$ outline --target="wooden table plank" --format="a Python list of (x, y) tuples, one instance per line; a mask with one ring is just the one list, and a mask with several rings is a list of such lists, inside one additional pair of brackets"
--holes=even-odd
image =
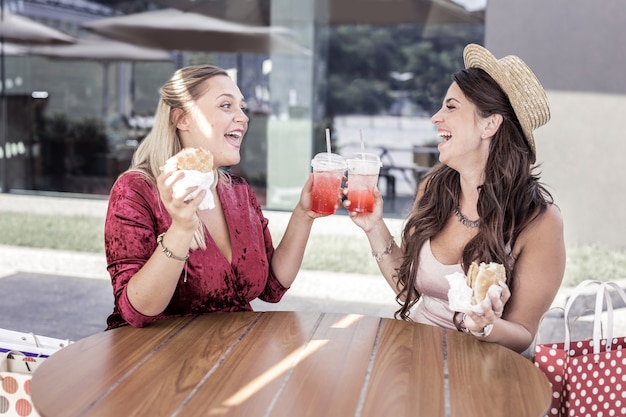
[(361, 415), (365, 417), (400, 416), (423, 416), (436, 417), (445, 415), (443, 368), (444, 364), (442, 344), (443, 330), (437, 327), (405, 322), (399, 320), (385, 319), (376, 354), (376, 358), (370, 378), (367, 395)]
[[(217, 313), (194, 319), (180, 332), (175, 335), (165, 344), (159, 348), (157, 354), (148, 356), (135, 370), (130, 377), (122, 381), (102, 400), (93, 405), (89, 411), (92, 416), (122, 416), (126, 417), (143, 416), (150, 417), (171, 415), (181, 408), (181, 404), (192, 394), (203, 379), (228, 350), (258, 317), (252, 312), (221, 314)], [(149, 391), (144, 388), (151, 385)], [(153, 381), (160, 381), (156, 385)]]
[(358, 315), (332, 314), (326, 313), (311, 339), (304, 347), (301, 358), (295, 366), (288, 382), (271, 412), (271, 416), (276, 417), (282, 416), (319, 417), (354, 416), (359, 404), (360, 398), (380, 323), (382, 319)]
[[(96, 334), (62, 349), (53, 355), (54, 360), (48, 359), (41, 364), (31, 382), (31, 392), (34, 399), (34, 405), (43, 417), (47, 415), (70, 417), (80, 415), (95, 401), (105, 394), (109, 387), (113, 386), (124, 377), (127, 369), (153, 351), (154, 347), (160, 345), (178, 331), (190, 318), (181, 318), (158, 323), (142, 330), (143, 344), (137, 345), (136, 340), (137, 336), (136, 329), (129, 327), (117, 329), (114, 333), (104, 332)], [(74, 393), (80, 393), (80, 396), (74, 396), (71, 402), (64, 401)]]
[(284, 380), (293, 366), (302, 350), (301, 346), (309, 340), (319, 321), (321, 313), (274, 312), (270, 314), (261, 313), (261, 318), (237, 345), (194, 396), (182, 410), (180, 417), (195, 417), (201, 415), (240, 416), (265, 416), (275, 400), (277, 394), (283, 385)]
[(446, 332), (448, 363), (450, 386), (450, 409), (452, 417), (472, 415), (481, 416), (497, 416), (538, 417), (543, 415), (549, 406), (551, 391), (549, 383), (543, 374), (526, 358), (515, 352), (492, 343), (481, 341), (471, 336), (450, 330)]

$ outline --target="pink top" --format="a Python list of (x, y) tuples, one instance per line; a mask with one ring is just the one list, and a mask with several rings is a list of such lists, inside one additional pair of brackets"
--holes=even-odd
[[(453, 320), (455, 312), (450, 309), (448, 305), (448, 297), (449, 283), (445, 276), (457, 272), (465, 274), (460, 264), (445, 265), (440, 262), (433, 256), (430, 239), (425, 242), (420, 251), (420, 264), (418, 268), (415, 287), (421, 295), (420, 299), (413, 309), (411, 317), (415, 322), (443, 327), (445, 328), (456, 329)], [(509, 254), (508, 262), (512, 268), (516, 260), (511, 255), (511, 248), (508, 244), (506, 249)]]
[(416, 278), (415, 287), (421, 295), (420, 299), (413, 309), (411, 317), (415, 322), (447, 328), (456, 329), (453, 320), (454, 313), (448, 306), (448, 296), (449, 284), (445, 276), (457, 272), (464, 273), (460, 264), (446, 265), (439, 262), (435, 257), (431, 250), (430, 240), (426, 240), (420, 251), (420, 261)]
[(264, 216), (252, 189), (243, 178), (233, 176), (231, 184), (218, 183), (217, 192), (223, 208), (230, 235), (232, 247), (232, 261), (228, 262), (206, 230), (205, 234), (207, 250), (191, 250), (186, 267), (188, 276), (187, 282), (183, 282), (183, 273), (169, 304), (163, 313), (156, 316), (146, 316), (137, 311), (127, 299), (127, 282), (145, 263), (157, 249), (157, 236), (167, 230), (172, 222), (169, 214), (162, 205), (155, 185), (139, 172), (127, 172), (120, 177), (111, 190), (105, 228), (105, 250), (115, 298), (115, 307), (107, 322), (109, 329), (128, 324), (137, 327), (142, 327), (157, 320), (169, 317), (195, 315), (216, 312), (251, 310), (250, 301), (256, 298), (269, 302), (278, 302), (287, 290), (275, 277), (270, 265), (274, 250), (267, 220)]

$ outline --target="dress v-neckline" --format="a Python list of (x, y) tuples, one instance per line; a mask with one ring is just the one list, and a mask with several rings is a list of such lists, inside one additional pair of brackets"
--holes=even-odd
[(231, 229), (230, 212), (227, 212), (224, 208), (224, 204), (222, 204), (223, 199), (222, 188), (218, 182), (216, 189), (216, 198), (219, 199), (219, 203), (222, 211), (227, 233), (229, 238), (230, 246), (231, 259), (229, 260), (222, 250), (217, 244), (215, 240), (211, 234), (208, 228), (205, 223), (205, 240), (210, 241), (215, 248), (220, 254), (224, 261), (228, 263), (232, 268), (233, 264), (233, 259), (235, 259), (234, 252), (235, 254), (235, 241), (232, 237)]

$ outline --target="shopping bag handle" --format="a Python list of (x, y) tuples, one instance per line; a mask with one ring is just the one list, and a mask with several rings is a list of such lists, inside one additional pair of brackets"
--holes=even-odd
[(576, 299), (582, 294), (583, 290), (589, 286), (594, 284), (601, 285), (603, 281), (595, 280), (584, 280), (577, 285), (574, 289), (573, 292), (566, 302), (564, 309), (564, 328), (565, 332), (564, 343), (564, 349), (569, 355), (571, 340), (571, 332), (569, 324), (569, 316), (570, 310)]
[(602, 316), (604, 300), (606, 299), (607, 309), (607, 352), (611, 349), (613, 333), (613, 304), (610, 295), (606, 293), (605, 289), (609, 287), (616, 290), (626, 304), (626, 292), (616, 283), (611, 281), (585, 280), (580, 283), (574, 290), (572, 294), (567, 301), (564, 310), (565, 326), (564, 350), (569, 354), (571, 342), (571, 338), (570, 329), (568, 325), (568, 319), (570, 310), (574, 302), (581, 294), (584, 289), (590, 285), (598, 284), (599, 288), (596, 294), (593, 329), (593, 344), (594, 354), (600, 353), (600, 345), (602, 337)]
[(626, 292), (615, 282), (608, 281), (601, 284), (596, 297), (593, 334), (594, 348), (594, 354), (600, 353), (601, 333), (600, 329), (601, 323), (601, 316), (603, 309), (603, 301), (606, 300), (607, 308), (607, 327), (606, 350), (607, 352), (611, 351), (613, 340), (613, 333), (614, 329), (613, 324), (613, 304), (610, 292), (609, 293), (608, 288), (614, 289), (626, 305)]

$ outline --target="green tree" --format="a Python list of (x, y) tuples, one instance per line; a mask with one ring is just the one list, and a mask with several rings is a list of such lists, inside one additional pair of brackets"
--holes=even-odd
[(390, 105), (393, 100), (389, 84), (389, 73), (397, 64), (398, 55), (395, 50), (395, 43), (392, 32), (387, 29), (368, 26), (338, 26), (330, 29), (329, 38), (327, 82), (327, 114), (333, 115), (352, 113), (376, 114)]
[[(329, 28), (329, 35), (326, 107), (328, 116), (344, 114), (385, 114), (398, 96), (407, 97), (415, 104), (429, 114), (438, 109), (450, 83), (452, 73), (463, 67), (462, 50), (467, 43), (483, 43), (483, 25), (440, 25), (427, 27), (427, 35), (423, 25), (398, 25), (394, 26), (338, 26)], [(402, 81), (391, 77), (392, 72), (412, 75)]]

